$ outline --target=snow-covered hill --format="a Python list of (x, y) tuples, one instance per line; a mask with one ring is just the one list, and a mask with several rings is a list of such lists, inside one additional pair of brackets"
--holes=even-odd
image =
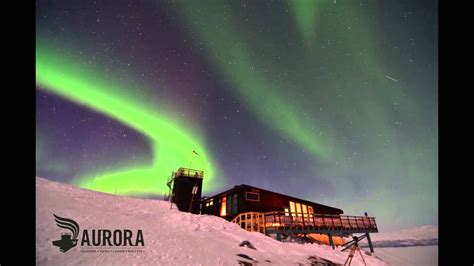
[[(322, 261), (327, 260), (337, 263), (343, 264), (349, 252), (333, 251), (329, 246), (314, 244), (282, 243), (262, 234), (243, 230), (238, 226), (218, 217), (203, 215), (196, 215), (180, 212), (176, 208), (170, 209), (170, 203), (158, 200), (140, 199), (101, 193), (47, 180), (36, 177), (36, 247), (37, 265), (68, 265), (73, 264), (96, 265), (144, 265), (236, 265), (250, 263), (283, 265), (310, 264), (318, 260)], [(56, 225), (53, 214), (74, 220), (79, 224), (80, 230), (105, 229), (119, 229), (142, 230), (145, 245), (143, 253), (93, 253), (83, 252), (83, 248), (79, 245), (64, 253), (60, 252), (57, 246), (52, 246), (52, 241), (58, 240), (64, 230)], [(365, 259), (368, 265), (385, 265), (385, 263), (377, 258), (365, 255)], [(238, 245), (244, 240), (249, 241), (257, 250)], [(361, 259), (356, 255), (352, 265), (363, 265)]]

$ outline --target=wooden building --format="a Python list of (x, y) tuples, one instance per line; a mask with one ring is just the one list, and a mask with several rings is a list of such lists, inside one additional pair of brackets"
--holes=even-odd
[(364, 234), (367, 238), (371, 252), (374, 252), (369, 233), (378, 233), (375, 217), (361, 216), (350, 216), (344, 215), (341, 209), (289, 196), (255, 187), (243, 184), (213, 196), (201, 198), (203, 172), (195, 169), (179, 168), (177, 172), (173, 172), (167, 184), (170, 189), (169, 199), (176, 204), (179, 210), (196, 214), (205, 214), (218, 216), (237, 224), (244, 230), (260, 232), (266, 235), (275, 235), (276, 239), (281, 241), (283, 236), (299, 236), (308, 237), (319, 242), (327, 242), (333, 247), (344, 242), (341, 237), (356, 234)]
[(253, 212), (263, 212), (281, 211), (288, 215), (307, 216), (315, 214), (324, 214), (339, 215), (344, 212), (340, 209), (336, 208), (289, 196), (274, 192), (251, 186), (243, 184), (208, 198), (203, 198), (201, 209), (201, 213), (219, 216), (224, 218), (230, 221), (240, 213)]

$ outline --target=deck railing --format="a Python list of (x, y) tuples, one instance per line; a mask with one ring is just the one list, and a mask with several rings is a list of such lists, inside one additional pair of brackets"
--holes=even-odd
[(176, 171), (175, 176), (175, 177), (184, 176), (188, 177), (203, 178), (203, 171), (201, 170), (185, 168), (180, 168)]
[(236, 216), (232, 221), (234, 223), (238, 224), (241, 228), (251, 232), (259, 232), (265, 234), (264, 213), (258, 212), (245, 212), (247, 213), (242, 213)]
[(231, 221), (238, 224), (244, 229), (248, 231), (257, 231), (265, 234), (267, 230), (271, 231), (292, 230), (335, 231), (354, 232), (378, 232), (375, 217), (359, 216), (336, 215), (314, 214), (286, 213), (284, 212), (268, 212), (264, 213), (256, 212), (248, 212), (246, 213), (241, 213)]
[(332, 230), (363, 231), (377, 231), (377, 226), (374, 217), (360, 216), (335, 215), (315, 214), (288, 213), (282, 212), (268, 212), (264, 214), (264, 224), (266, 229), (277, 229), (275, 230), (284, 229), (299, 229)]

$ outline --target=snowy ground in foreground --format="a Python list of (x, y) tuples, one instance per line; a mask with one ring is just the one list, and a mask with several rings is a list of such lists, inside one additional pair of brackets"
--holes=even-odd
[[(111, 195), (83, 189), (37, 177), (36, 182), (36, 260), (38, 265), (67, 265), (74, 264), (97, 265), (109, 265), (113, 264), (126, 265), (134, 264), (159, 265), (239, 265), (239, 260), (252, 263), (285, 265), (310, 264), (309, 256), (315, 256), (343, 264), (349, 252), (333, 251), (328, 245), (283, 243), (259, 233), (243, 231), (239, 226), (218, 217), (203, 215), (196, 215), (180, 212), (176, 209), (171, 209), (168, 202)], [(79, 245), (63, 254), (51, 242), (60, 238), (61, 229), (55, 223), (53, 213), (62, 217), (74, 219), (79, 225), (81, 229), (130, 229), (134, 231), (142, 229), (145, 245), (145, 253), (83, 253)], [(369, 265), (387, 265), (382, 260), (367, 255), (363, 257)], [(244, 240), (250, 241), (258, 250), (238, 246)], [(363, 265), (361, 259), (357, 255), (351, 265)], [(244, 258), (238, 254), (250, 257), (255, 261)]]

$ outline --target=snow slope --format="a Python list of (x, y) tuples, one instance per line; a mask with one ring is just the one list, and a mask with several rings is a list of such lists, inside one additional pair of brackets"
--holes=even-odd
[[(175, 206), (172, 210), (168, 202), (158, 200), (140, 199), (101, 193), (47, 180), (36, 177), (36, 259), (38, 265), (67, 265), (74, 264), (99, 265), (239, 265), (239, 261), (250, 263), (283, 265), (310, 264), (312, 259), (321, 258), (337, 263), (343, 264), (349, 252), (333, 251), (329, 246), (313, 244), (281, 243), (260, 233), (243, 231), (239, 226), (218, 217), (203, 215), (195, 215), (178, 211)], [(103, 229), (121, 229), (142, 230), (145, 244), (144, 253), (92, 253), (80, 252), (83, 248), (79, 245), (63, 254), (51, 242), (58, 239), (64, 230), (58, 227), (54, 220), (53, 213), (59, 216), (75, 220), (80, 225), (80, 230)], [(369, 265), (385, 265), (385, 262), (365, 254), (364, 258)], [(248, 240), (257, 250), (238, 246), (243, 240)], [(352, 265), (363, 265), (360, 257), (356, 256)]]

